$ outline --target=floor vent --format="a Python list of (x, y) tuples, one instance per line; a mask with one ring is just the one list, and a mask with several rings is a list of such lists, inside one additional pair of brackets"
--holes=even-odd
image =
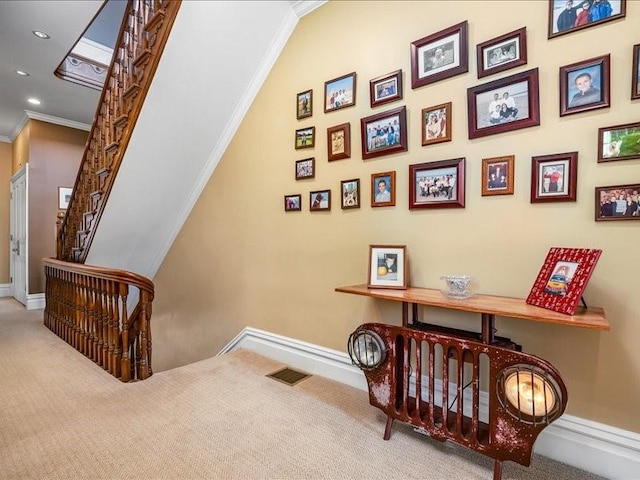
[(301, 381), (311, 376), (311, 375), (286, 367), (267, 375), (266, 376), (286, 384), (290, 386), (294, 386)]

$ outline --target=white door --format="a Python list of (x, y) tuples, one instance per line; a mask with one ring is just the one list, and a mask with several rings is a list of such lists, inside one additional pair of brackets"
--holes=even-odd
[(27, 300), (27, 194), (28, 163), (22, 169), (12, 176), (10, 190), (11, 194), (10, 201), (10, 260), (11, 294), (14, 298), (26, 306)]

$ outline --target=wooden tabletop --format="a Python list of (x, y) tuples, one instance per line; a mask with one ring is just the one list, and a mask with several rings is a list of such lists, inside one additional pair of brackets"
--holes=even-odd
[(610, 327), (602, 308), (596, 307), (579, 307), (574, 315), (568, 315), (527, 304), (524, 299), (507, 297), (477, 294), (467, 299), (453, 299), (448, 297), (439, 290), (435, 289), (408, 287), (406, 290), (392, 289), (368, 288), (366, 284), (336, 287), (335, 291), (382, 299), (470, 312), (474, 312), (562, 325), (609, 331)]

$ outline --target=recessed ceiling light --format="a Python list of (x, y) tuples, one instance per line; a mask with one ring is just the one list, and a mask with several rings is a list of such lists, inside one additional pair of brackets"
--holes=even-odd
[(21, 76), (30, 76), (30, 74), (24, 71), (20, 70), (16, 70), (15, 73)]
[(48, 34), (40, 31), (33, 31), (32, 33), (36, 36), (41, 39), (49, 39), (50, 37)]
[(28, 102), (34, 105), (40, 105), (41, 103), (41, 101), (39, 99), (35, 98), (30, 98), (29, 97)]

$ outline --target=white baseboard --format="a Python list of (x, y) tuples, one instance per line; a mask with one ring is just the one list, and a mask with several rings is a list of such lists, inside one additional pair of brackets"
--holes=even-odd
[(0, 284), (0, 298), (4, 297), (8, 297), (11, 296), (11, 284)]
[[(613, 480), (640, 480), (640, 434), (565, 414), (541, 433), (534, 446), (534, 452), (558, 461)], [(348, 354), (257, 329), (246, 327), (219, 354), (223, 354), (241, 348), (249, 350), (311, 374), (322, 376), (367, 391), (367, 384), (365, 378), (361, 371), (353, 365)]]
[(45, 295), (43, 292), (38, 294), (27, 294), (27, 300), (26, 309), (29, 310), (44, 309), (46, 304)]

